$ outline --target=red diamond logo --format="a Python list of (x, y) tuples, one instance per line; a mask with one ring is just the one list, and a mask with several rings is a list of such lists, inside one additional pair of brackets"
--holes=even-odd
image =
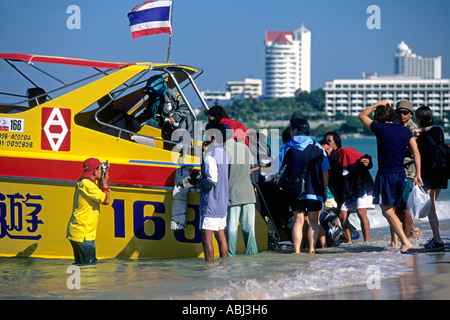
[(53, 108), (42, 108), (41, 135), (41, 150), (64, 151), (70, 151), (70, 140), (71, 118), (71, 109)]

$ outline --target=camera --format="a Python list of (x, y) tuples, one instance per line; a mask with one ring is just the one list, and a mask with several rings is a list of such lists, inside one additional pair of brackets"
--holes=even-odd
[(176, 122), (173, 124), (172, 125), (169, 121), (170, 119), (171, 118), (167, 117), (164, 119), (164, 123), (170, 125), (170, 126), (173, 130), (173, 128), (178, 128), (179, 124), (180, 123)]
[(108, 160), (105, 162), (101, 162), (101, 166), (102, 174), (103, 175), (106, 173), (109, 168), (109, 162)]

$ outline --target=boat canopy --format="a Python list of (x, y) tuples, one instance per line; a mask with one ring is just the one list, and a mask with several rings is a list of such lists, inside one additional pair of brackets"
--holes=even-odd
[[(0, 95), (13, 97), (28, 98), (24, 101), (3, 103), (0, 100), (0, 107), (4, 107), (0, 112), (8, 113), (8, 109), (22, 111), (28, 109), (19, 106), (40, 98), (53, 99), (49, 94), (52, 93), (62, 92), (69, 87), (82, 84), (89, 80), (99, 76), (109, 76), (111, 72), (129, 67), (135, 67), (142, 71), (154, 71), (166, 74), (166, 80), (169, 88), (176, 88), (180, 91), (191, 84), (203, 105), (207, 110), (208, 108), (197, 87), (194, 81), (197, 77), (203, 73), (203, 70), (190, 66), (171, 63), (135, 62), (111, 62), (73, 58), (29, 54), (7, 53), (0, 53), (0, 60), (3, 60), (28, 81), (32, 86), (33, 95), (31, 98), (29, 91), (25, 96), (20, 94), (5, 92), (0, 92)], [(97, 72), (87, 77), (68, 83), (55, 75), (48, 72), (34, 65), (34, 63), (42, 63), (92, 68)], [(15, 62), (21, 62), (39, 71), (43, 74), (62, 84), (62, 86), (50, 91), (44, 92), (39, 85), (15, 65)], [(188, 79), (189, 83), (182, 88), (179, 85)], [(124, 86), (129, 88), (125, 81), (124, 79)], [(141, 84), (134, 82), (132, 85)], [(185, 98), (182, 92), (179, 93)]]
[(23, 61), (29, 63), (36, 62), (58, 64), (85, 67), (99, 68), (116, 69), (136, 64), (136, 63), (109, 62), (82, 59), (61, 57), (48, 56), (42, 55), (25, 54), (5, 53), (0, 53), (0, 59), (4, 60), (17, 61)]

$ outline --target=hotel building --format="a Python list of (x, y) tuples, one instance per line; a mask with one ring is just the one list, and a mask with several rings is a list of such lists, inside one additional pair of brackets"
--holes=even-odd
[(207, 103), (209, 107), (217, 104), (232, 104), (234, 99), (243, 99), (252, 98), (259, 99), (262, 95), (262, 89), (263, 87), (261, 79), (245, 78), (244, 81), (229, 81), (226, 83), (227, 91), (202, 91), (201, 94)]
[(298, 30), (292, 31), (266, 31), (265, 36), (265, 96), (268, 98), (282, 98), (295, 96), (295, 91), (299, 89), (310, 92), (311, 88), (311, 32), (302, 25)]
[(339, 79), (327, 82), (324, 89), (325, 93), (325, 110), (329, 116), (334, 117), (337, 113), (342, 113), (346, 115), (358, 115), (362, 110), (379, 101), (388, 100), (395, 105), (398, 100), (407, 100), (411, 101), (415, 109), (421, 106), (429, 106), (433, 111), (436, 116), (443, 116), (446, 112), (450, 111), (450, 79), (426, 79), (389, 76), (364, 75), (364, 79), (345, 80)]
[(233, 100), (236, 96), (240, 96), (243, 98), (258, 98), (262, 96), (262, 80), (260, 79), (245, 78), (244, 81), (227, 81), (227, 91), (229, 91)]

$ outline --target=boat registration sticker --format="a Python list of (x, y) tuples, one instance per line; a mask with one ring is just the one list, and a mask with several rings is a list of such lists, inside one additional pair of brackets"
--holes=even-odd
[(42, 108), (41, 135), (41, 150), (64, 151), (70, 151), (71, 109), (55, 108)]
[(24, 130), (24, 119), (8, 118), (6, 118), (0, 117), (0, 131), (5, 132), (3, 131), (10, 132), (23, 132)]

